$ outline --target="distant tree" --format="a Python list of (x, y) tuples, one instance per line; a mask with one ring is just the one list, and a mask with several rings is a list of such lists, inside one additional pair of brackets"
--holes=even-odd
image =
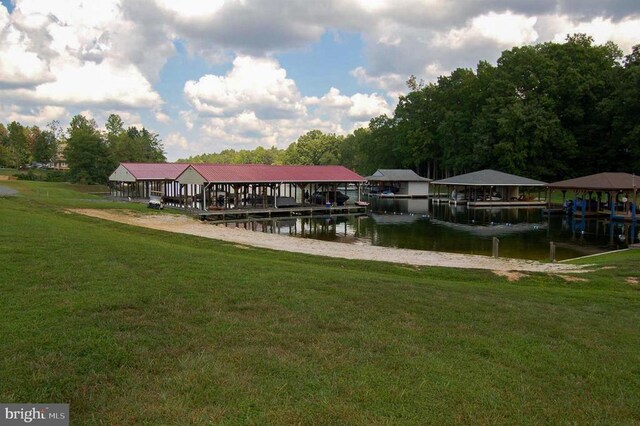
[(124, 123), (120, 116), (116, 114), (111, 114), (108, 118), (105, 126), (107, 130), (107, 136), (118, 136), (124, 132)]
[(34, 138), (34, 142), (32, 148), (32, 157), (33, 161), (45, 164), (48, 164), (52, 162), (57, 152), (58, 143), (55, 135), (53, 131), (47, 130), (42, 131), (34, 126), (33, 130)]
[(144, 128), (141, 130), (134, 126), (124, 129), (124, 123), (120, 117), (115, 114), (111, 114), (108, 119), (105, 126), (107, 131), (106, 134), (107, 144), (114, 158), (118, 162), (162, 162), (166, 161), (164, 150), (158, 135), (150, 132)]
[(74, 116), (67, 131), (68, 135), (67, 143), (65, 151), (65, 155), (69, 168), (69, 174), (72, 181), (90, 184), (102, 184), (107, 183), (109, 174), (115, 169), (116, 163), (103, 136), (98, 130), (93, 120), (88, 120), (80, 115)]
[(27, 164), (30, 158), (30, 153), (26, 129), (19, 123), (13, 120), (7, 127), (8, 134), (6, 148), (7, 146), (7, 164), (11, 167), (17, 168)]
[(9, 135), (8, 131), (4, 125), (4, 124), (0, 123), (0, 166), (5, 167), (10, 167), (10, 152), (8, 147)]
[(89, 119), (85, 117), (85, 116), (81, 114), (76, 114), (71, 120), (69, 126), (66, 133), (70, 136), (73, 131), (80, 130), (85, 130), (89, 132), (93, 132), (97, 131), (97, 125), (94, 119)]
[(334, 134), (325, 134), (319, 130), (312, 130), (304, 135), (300, 136), (298, 140), (290, 145), (285, 151), (283, 160), (287, 164), (312, 165), (319, 165), (340, 164), (340, 148), (343, 138)]
[[(616, 143), (614, 157), (609, 164), (610, 170), (633, 172), (637, 173), (640, 169), (640, 44), (632, 47), (632, 53), (625, 57), (624, 67), (618, 70), (614, 78), (618, 85), (600, 104), (601, 113), (606, 116), (611, 124), (611, 132), (612, 138)], [(615, 148), (611, 145), (609, 149)]]
[(370, 132), (368, 128), (358, 128), (352, 133), (346, 136), (341, 146), (341, 150), (340, 154), (341, 160), (341, 164), (350, 169), (363, 174), (367, 174), (368, 168), (368, 157), (364, 148), (365, 141), (370, 137)]

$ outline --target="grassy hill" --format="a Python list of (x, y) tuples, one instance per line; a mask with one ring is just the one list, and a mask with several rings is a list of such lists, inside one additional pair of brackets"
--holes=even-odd
[(228, 243), (137, 228), (66, 213), (64, 207), (123, 208), (87, 193), (93, 188), (35, 182), (0, 182), (20, 191), (21, 196), (0, 198), (0, 402), (69, 402), (73, 424), (181, 424), (214, 422), (245, 423), (638, 423), (640, 418), (640, 250), (587, 259), (599, 267), (579, 283), (537, 273), (513, 283), (484, 271), (405, 267), (383, 263), (339, 260), (234, 246)]

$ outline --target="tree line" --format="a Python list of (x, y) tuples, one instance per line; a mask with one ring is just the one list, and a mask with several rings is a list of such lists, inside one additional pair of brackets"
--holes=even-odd
[(615, 44), (595, 45), (592, 38), (583, 34), (569, 35), (564, 43), (547, 43), (513, 48), (502, 53), (495, 66), (482, 60), (475, 70), (459, 68), (428, 85), (412, 76), (408, 81), (409, 93), (400, 97), (392, 117), (384, 115), (371, 119), (367, 128), (360, 128), (344, 137), (315, 130), (303, 135), (286, 149), (243, 151), (232, 150), (190, 158), (182, 161), (231, 162), (262, 162), (266, 164), (342, 164), (364, 175), (370, 174), (379, 168), (411, 168), (423, 176), (436, 179), (487, 168), (491, 168), (542, 180), (551, 181), (606, 171), (637, 172), (640, 168), (640, 46), (635, 46), (626, 58)]
[(0, 123), (0, 167), (21, 168), (30, 164), (37, 163), (47, 166), (51, 166), (57, 156), (64, 158), (69, 168), (67, 180), (91, 184), (107, 182), (109, 176), (120, 162), (166, 162), (164, 149), (158, 134), (150, 132), (146, 128), (139, 129), (135, 126), (125, 127), (123, 120), (117, 114), (110, 114), (104, 130), (99, 129), (95, 121), (82, 115), (77, 115), (72, 118), (67, 129), (62, 129), (57, 121), (50, 122), (44, 131), (36, 126), (28, 127), (14, 121), (5, 126)]

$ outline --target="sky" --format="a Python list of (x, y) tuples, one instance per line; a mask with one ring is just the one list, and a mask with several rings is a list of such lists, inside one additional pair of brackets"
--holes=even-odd
[(612, 40), (628, 55), (633, 45), (640, 44), (640, 0), (627, 0), (193, 0), (0, 0), (0, 122), (43, 126), (55, 119), (65, 128), (72, 116), (80, 113), (95, 120), (102, 128), (109, 114), (119, 114), (126, 126), (143, 126), (160, 135), (169, 160), (229, 149), (252, 149), (258, 146), (285, 148), (311, 129), (346, 135), (380, 114), (392, 115), (399, 96), (406, 93), (409, 75), (430, 83), (460, 67), (475, 69), (481, 59), (494, 63), (503, 51), (516, 46), (553, 41), (562, 42), (569, 33), (588, 33), (598, 45)]

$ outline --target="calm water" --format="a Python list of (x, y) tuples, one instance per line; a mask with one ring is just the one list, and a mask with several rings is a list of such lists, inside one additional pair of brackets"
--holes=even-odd
[(376, 199), (371, 199), (371, 211), (369, 215), (274, 219), (226, 224), (229, 226), (239, 226), (259, 232), (287, 234), (293, 237), (308, 238), (357, 244), (449, 252), (492, 255), (492, 237), (499, 237), (500, 257), (542, 260), (549, 257), (549, 241), (556, 243), (556, 256), (558, 260), (587, 255), (626, 247), (631, 235), (635, 235), (637, 243), (638, 229), (629, 224), (614, 223), (612, 227), (603, 220), (576, 221), (561, 215), (549, 217), (544, 216), (541, 208), (520, 208), (470, 209), (465, 206), (451, 206), (447, 204), (433, 204), (430, 200), (414, 199)]

